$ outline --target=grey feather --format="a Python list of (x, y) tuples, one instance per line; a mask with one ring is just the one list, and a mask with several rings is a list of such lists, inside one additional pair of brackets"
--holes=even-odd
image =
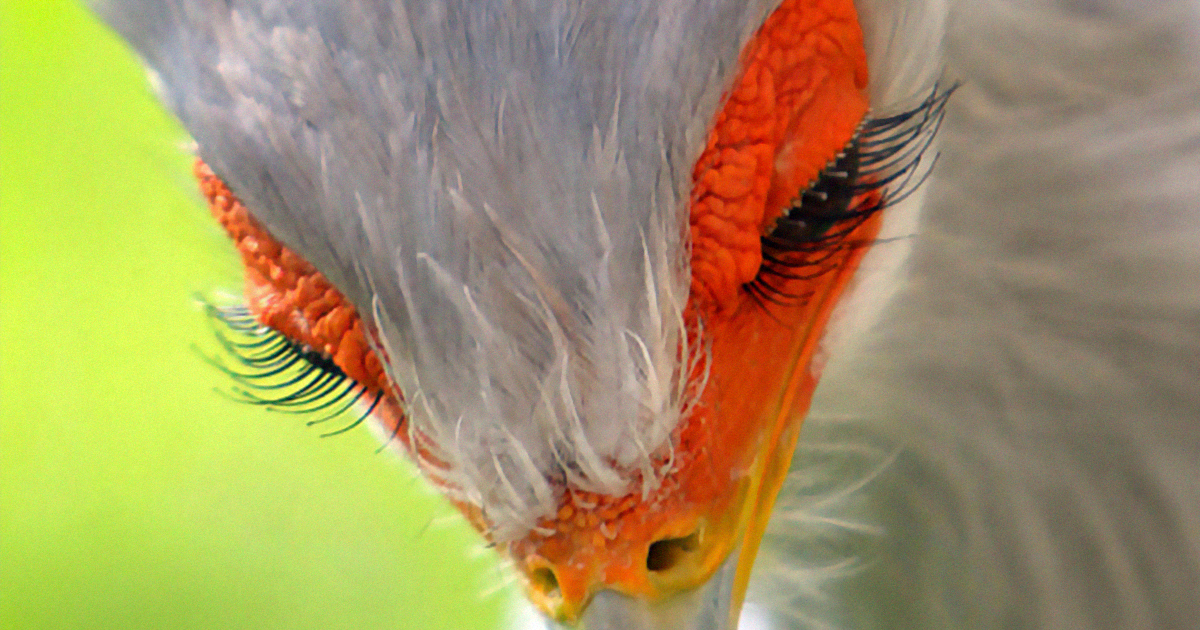
[(407, 396), (411, 430), (433, 437), (436, 458), (450, 467), (435, 471), (456, 497), (486, 509), (501, 538), (519, 535), (555, 509), (564, 479), (583, 489), (622, 494), (639, 477), (647, 491), (659, 477), (647, 454), (663, 445), (687, 400), (679, 348), (688, 281), (683, 243), (691, 170), (744, 41), (763, 18), (769, 4), (679, 0), (672, 2), (195, 2), (145, 1), (104, 4), (100, 12), (137, 48), (159, 80), (162, 95), (197, 140), (201, 155), (276, 237), (313, 263), (367, 316), (391, 362), (389, 372)]
[(908, 281), (863, 340), (830, 359), (759, 565), (758, 596), (775, 604), (783, 626), (808, 628), (1185, 629), (1200, 627), (1200, 255), (1200, 57), (1195, 46), (1200, 20), (1192, 3), (962, 1), (949, 11), (946, 78), (963, 81), (941, 133), (941, 156), (912, 247)]
[[(1187, 2), (1004, 0), (860, 0), (877, 102), (885, 105), (918, 91), (940, 72), (963, 82), (942, 132), (942, 156), (921, 209), (895, 208), (886, 228), (895, 240), (876, 247), (827, 344), (830, 360), (763, 554), (752, 596), (776, 606), (777, 626), (812, 628), (1195, 628), (1200, 622), (1200, 171), (1200, 17)], [(665, 404), (645, 405), (650, 377), (668, 380), (685, 280), (679, 231), (692, 161), (742, 43), (772, 2), (193, 2), (134, 0), (101, 7), (159, 77), (165, 99), (195, 135), (204, 156), (277, 236), (319, 266), (377, 326), (420, 425), (457, 445), (462, 498), (490, 506), (516, 533), (551, 502), (543, 479), (570, 474), (601, 487), (619, 483), (664, 429), (643, 412), (682, 404), (674, 389)], [(628, 432), (599, 436), (580, 391), (603, 392)], [(631, 467), (607, 470), (596, 458), (620, 452)], [(494, 461), (488, 448), (517, 455)]]

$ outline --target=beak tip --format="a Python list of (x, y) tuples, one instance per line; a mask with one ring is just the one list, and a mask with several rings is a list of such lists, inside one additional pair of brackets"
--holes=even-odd
[[(748, 603), (742, 608), (736, 630), (781, 630), (787, 626), (768, 610), (752, 603)], [(554, 623), (526, 603), (520, 603), (515, 622), (507, 626), (520, 630), (562, 630), (563, 626)], [(727, 630), (733, 630), (732, 626)], [(584, 630), (591, 630), (590, 627)]]

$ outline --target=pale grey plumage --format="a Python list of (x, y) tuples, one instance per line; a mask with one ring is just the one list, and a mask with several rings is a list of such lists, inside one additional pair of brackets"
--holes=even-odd
[(105, 5), (101, 12), (133, 43), (158, 77), (161, 93), (198, 141), (200, 154), (275, 235), (324, 272), (379, 330), (379, 340), (391, 360), (391, 374), (407, 398), (411, 429), (434, 437), (434, 457), (451, 465), (438, 472), (457, 497), (484, 508), (504, 537), (521, 535), (539, 518), (553, 513), (564, 478), (582, 489), (620, 493), (639, 471), (648, 488), (658, 478), (647, 454), (661, 446), (687, 400), (678, 347), (687, 286), (686, 251), (682, 245), (692, 167), (743, 42), (762, 19), (768, 3), (685, 2), (130, 2)]
[(950, 13), (946, 76), (966, 81), (954, 98), (942, 133), (942, 154), (913, 245), (908, 281), (864, 340), (831, 357), (759, 566), (758, 597), (773, 601), (804, 628), (1087, 628), (1183, 630), (1200, 625), (1200, 331), (1200, 58), (1195, 47), (1200, 18), (1189, 3), (1045, 2), (1017, 1), (957, 2)]
[[(942, 64), (937, 45), (947, 27), (946, 77), (967, 82), (953, 100), (920, 225), (901, 213), (889, 218), (889, 234), (901, 240), (879, 245), (851, 304), (882, 311), (873, 329), (847, 310), (767, 546), (754, 596), (779, 604), (781, 626), (821, 628), (1195, 628), (1200, 616), (1200, 262), (1200, 62), (1196, 9), (1184, 2), (961, 0), (957, 2), (860, 0), (879, 103), (916, 93)], [(689, 3), (503, 3), (411, 3), (311, 2), (284, 13), (281, 3), (231, 3), (245, 15), (231, 22), (227, 3), (138, 1), (113, 4), (106, 14), (159, 73), (165, 96), (199, 140), (201, 151), (282, 240), (297, 247), (383, 327), (405, 390), (465, 394), (541, 386), (557, 334), (584, 313), (609, 317), (593, 334), (608, 341), (626, 330), (668, 349), (682, 272), (676, 235), (693, 157), (742, 41), (771, 3)], [(467, 498), (505, 505), (511, 519), (544, 491), (535, 483), (508, 496), (502, 483)], [(470, 402), (443, 400), (428, 415), (452, 426)], [(518, 438), (538, 474), (558, 465), (538, 458), (537, 439)], [(483, 362), (463, 360), (483, 337), (498, 339)], [(888, 279), (911, 246), (911, 270), (903, 285)], [(515, 297), (485, 305), (463, 285)], [(644, 320), (649, 295), (661, 300), (662, 321)], [(540, 300), (555, 293), (574, 296), (560, 312)], [(504, 345), (507, 338), (544, 341), (523, 353)], [(487, 476), (491, 456), (474, 458), (472, 478)], [(512, 447), (507, 438), (481, 433), (477, 444)], [(518, 253), (546, 276), (522, 275)], [(614, 365), (637, 366), (618, 351), (604, 356)], [(403, 224), (380, 221), (402, 206)], [(541, 25), (527, 32), (506, 31), (511, 24)], [(899, 294), (885, 305), (883, 286)]]

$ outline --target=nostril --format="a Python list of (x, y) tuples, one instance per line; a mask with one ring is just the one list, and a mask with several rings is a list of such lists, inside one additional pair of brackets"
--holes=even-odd
[(659, 572), (671, 569), (685, 556), (699, 547), (699, 537), (697, 532), (684, 537), (664, 539), (652, 543), (649, 547), (646, 560), (646, 568), (652, 572)]
[(529, 574), (531, 585), (542, 594), (547, 597), (559, 597), (559, 584), (556, 576), (553, 570), (547, 567), (543, 567), (534, 570)]

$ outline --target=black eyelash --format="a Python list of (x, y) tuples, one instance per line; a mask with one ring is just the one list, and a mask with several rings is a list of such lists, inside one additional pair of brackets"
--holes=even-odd
[[(320, 424), (340, 416), (369, 394), (367, 389), (345, 374), (329, 357), (306, 346), (299, 344), (280, 333), (259, 323), (245, 306), (217, 306), (201, 301), (214, 327), (214, 333), (219, 343), (244, 371), (228, 367), (217, 358), (201, 353), (204, 360), (232, 378), (236, 384), (227, 392), (217, 391), (236, 401), (287, 413), (300, 414), (323, 413), (321, 417), (307, 422), (308, 427)], [(338, 429), (320, 435), (326, 437), (347, 432), (365, 422), (384, 396), (381, 390), (370, 397), (368, 408), (352, 422)]]
[(942, 123), (948, 98), (958, 87), (958, 83), (945, 88), (935, 84), (930, 94), (918, 105), (902, 113), (880, 118), (865, 117), (843, 150), (821, 170), (817, 178), (786, 208), (769, 233), (761, 237), (763, 262), (755, 279), (742, 286), (760, 304), (804, 300), (807, 296), (786, 293), (780, 285), (787, 281), (815, 278), (833, 269), (829, 263), (835, 253), (847, 247), (860, 247), (870, 244), (848, 242), (847, 237), (873, 215), (891, 205), (903, 201), (923, 184), (930, 174), (938, 156), (926, 160), (926, 153)]

